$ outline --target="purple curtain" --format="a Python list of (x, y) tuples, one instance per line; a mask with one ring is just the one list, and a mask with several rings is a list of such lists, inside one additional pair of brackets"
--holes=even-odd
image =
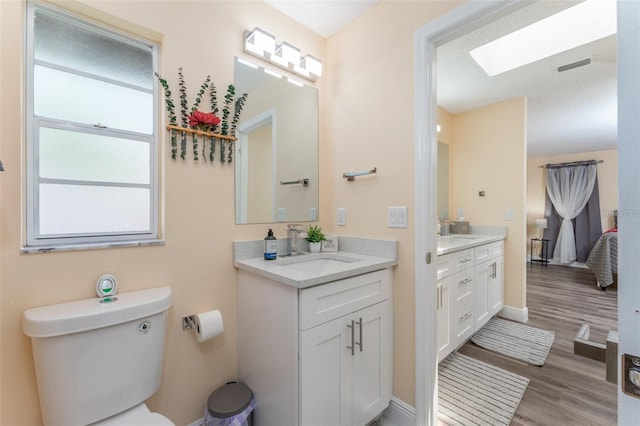
[[(576, 242), (577, 262), (585, 262), (588, 257), (593, 246), (602, 233), (598, 184), (597, 175), (592, 194), (584, 209), (576, 218), (572, 220)], [(562, 219), (556, 211), (551, 201), (547, 192), (545, 191), (546, 196), (545, 205), (545, 216), (547, 219), (547, 227), (544, 231), (543, 238), (549, 240), (548, 249), (549, 254), (553, 253), (562, 222)]]

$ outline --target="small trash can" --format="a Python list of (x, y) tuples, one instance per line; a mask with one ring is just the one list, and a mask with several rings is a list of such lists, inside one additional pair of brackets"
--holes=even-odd
[(209, 396), (205, 413), (205, 426), (252, 426), (253, 411), (255, 406), (253, 394), (250, 388), (243, 383), (234, 382), (230, 382), (216, 390)]

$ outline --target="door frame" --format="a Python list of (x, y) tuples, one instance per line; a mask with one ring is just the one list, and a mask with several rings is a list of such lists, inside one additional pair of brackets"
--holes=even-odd
[[(436, 309), (436, 271), (434, 263), (429, 264), (424, 260), (428, 253), (436, 257), (437, 135), (436, 50), (438, 46), (530, 3), (526, 0), (492, 1), (472, 0), (415, 32), (415, 204), (416, 214), (415, 243), (416, 393), (416, 425), (437, 425), (437, 350)], [(640, 340), (638, 336), (640, 317), (640, 288), (637, 284), (637, 262), (640, 249), (640, 218), (638, 204), (640, 197), (640, 171), (637, 167), (640, 157), (640, 100), (637, 94), (640, 83), (640, 56), (636, 55), (640, 47), (640, 3), (618, 0), (618, 134), (619, 182), (619, 226), (625, 231), (620, 234), (619, 278), (620, 286), (618, 294), (619, 324), (619, 358), (624, 353), (640, 355)], [(618, 424), (629, 424), (636, 420), (640, 405), (640, 400), (624, 394), (618, 384)]]
[[(436, 270), (435, 259), (437, 251), (436, 229), (437, 219), (437, 114), (436, 71), (437, 67), (436, 48), (531, 3), (530, 0), (472, 0), (415, 31), (414, 42), (415, 114), (414, 118), (415, 134), (415, 256), (414, 260), (415, 270), (415, 397), (416, 425), (437, 426), (437, 354), (436, 303)], [(430, 256), (431, 262), (426, 261)]]
[[(640, 100), (637, 93), (640, 88), (640, 57), (637, 53), (640, 47), (640, 2), (619, 1), (617, 2), (618, 14), (617, 57), (618, 75), (618, 138), (619, 226), (622, 230), (619, 235), (618, 282), (618, 330), (619, 334), (618, 361), (623, 353), (640, 356), (640, 287), (638, 283), (638, 254), (640, 250), (640, 169), (636, 166), (640, 161)], [(640, 399), (625, 395), (618, 383), (618, 425), (633, 424), (637, 422), (640, 409)], [(620, 371), (619, 378), (624, 376)]]

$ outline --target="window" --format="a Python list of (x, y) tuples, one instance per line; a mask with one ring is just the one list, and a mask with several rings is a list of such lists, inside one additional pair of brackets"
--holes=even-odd
[(157, 45), (129, 37), (112, 30), (86, 21), (59, 9), (30, 2), (28, 8), (27, 61), (27, 247), (41, 250), (97, 244), (130, 243), (158, 239), (157, 136), (158, 97), (154, 74), (157, 67)]

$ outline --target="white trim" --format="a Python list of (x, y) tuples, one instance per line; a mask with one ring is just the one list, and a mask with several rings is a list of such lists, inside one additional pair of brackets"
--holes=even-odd
[(509, 306), (504, 306), (498, 314), (502, 318), (519, 322), (524, 323), (528, 322), (528, 307), (521, 308), (517, 308)]
[[(34, 59), (34, 26), (36, 11), (67, 21), (75, 25), (137, 47), (151, 49), (153, 70), (157, 70), (159, 62), (159, 44), (126, 34), (106, 24), (90, 22), (82, 15), (48, 4), (44, 4), (28, 1), (27, 5), (26, 66), (27, 97), (26, 102), (27, 122), (26, 161), (25, 174), (26, 188), (24, 202), (25, 213), (23, 218), (26, 232), (23, 238), (21, 253), (75, 250), (81, 250), (85, 248), (105, 248), (124, 245), (129, 246), (141, 245), (148, 241), (153, 244), (160, 240), (160, 201), (159, 184), (160, 162), (158, 145), (159, 105), (158, 85), (154, 83), (151, 89), (144, 88), (61, 66), (56, 66)], [(149, 134), (119, 129), (102, 129), (98, 131), (90, 125), (63, 120), (35, 116), (34, 107), (34, 70), (36, 64), (123, 87), (153, 95), (153, 121), (152, 130)], [(127, 233), (118, 231), (108, 232), (84, 232), (76, 234), (42, 235), (40, 228), (40, 207), (39, 203), (40, 183), (53, 183), (68, 185), (81, 185), (138, 188), (149, 189), (149, 228)], [(149, 157), (150, 163), (148, 184), (131, 184), (42, 178), (39, 174), (39, 156), (40, 132), (41, 128), (47, 128), (122, 139), (129, 139), (149, 144)]]
[[(640, 112), (640, 101), (637, 95), (640, 84), (640, 57), (637, 52), (640, 47), (640, 29), (638, 25), (640, 21), (640, 3), (629, 1), (618, 1), (617, 69), (618, 75), (618, 148), (619, 170), (619, 227), (624, 230), (618, 237), (619, 256), (618, 317), (619, 344), (618, 349), (618, 361), (624, 353), (640, 356), (640, 288), (637, 284), (640, 241), (640, 225), (638, 221), (638, 201), (640, 197), (640, 170), (637, 165), (640, 160), (640, 122), (637, 117)], [(640, 400), (624, 393), (618, 383), (618, 424), (623, 425), (637, 424), (640, 410)], [(628, 374), (620, 371), (618, 366), (618, 377), (624, 377)]]
[(428, 264), (424, 260), (428, 252), (434, 258), (436, 253), (436, 228), (437, 146), (436, 121), (437, 105), (436, 82), (436, 47), (528, 4), (526, 0), (471, 0), (447, 14), (418, 29), (415, 33), (415, 74), (415, 109), (414, 113), (415, 133), (415, 218), (415, 254), (414, 258), (415, 272), (415, 333), (416, 360), (415, 371), (416, 385), (415, 392), (417, 425), (433, 426), (437, 425), (437, 381), (436, 290), (436, 272), (434, 263)]
[(205, 426), (205, 422), (204, 418), (200, 418), (187, 425), (188, 426)]
[(277, 216), (276, 195), (278, 187), (277, 175), (276, 171), (277, 163), (277, 114), (275, 108), (270, 108), (245, 121), (238, 127), (238, 134), (241, 150), (239, 155), (242, 156), (241, 161), (236, 160), (236, 224), (247, 224), (248, 196), (248, 135), (250, 132), (268, 124), (271, 125), (272, 157), (272, 169), (274, 172), (272, 176), (272, 221), (277, 221)]
[(383, 413), (380, 419), (380, 424), (384, 426), (412, 426), (416, 425), (416, 421), (415, 408), (403, 401), (393, 396), (388, 407)]

